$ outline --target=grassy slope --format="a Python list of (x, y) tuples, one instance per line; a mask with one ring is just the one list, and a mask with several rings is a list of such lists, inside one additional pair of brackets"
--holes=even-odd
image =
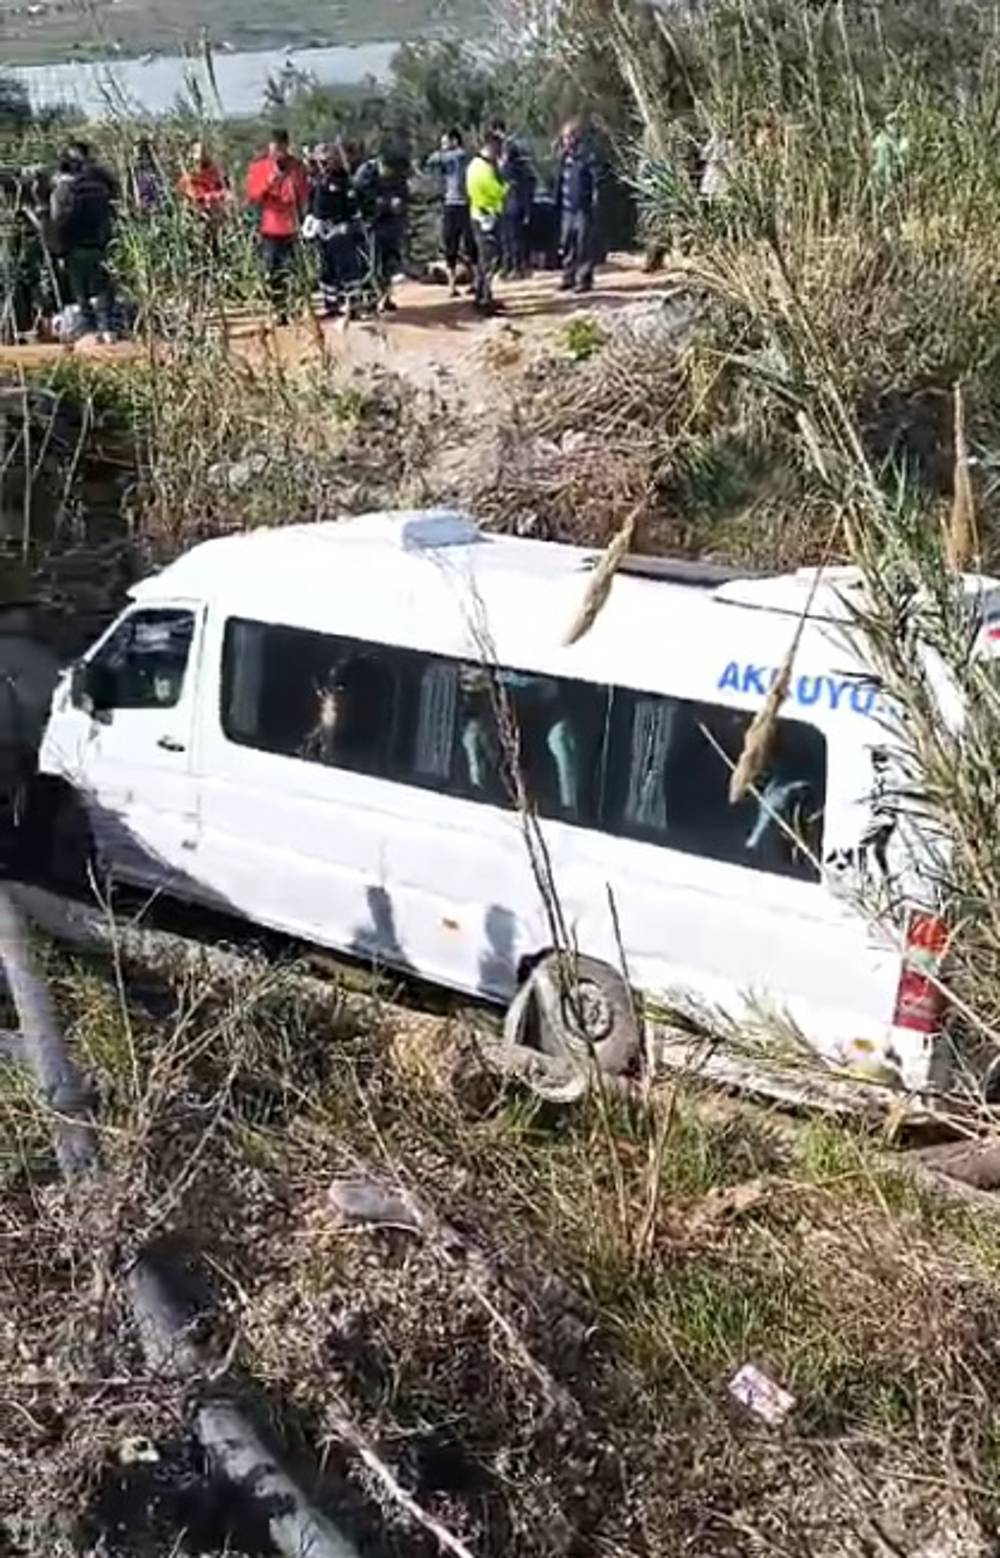
[[(115, 1294), (112, 1252), (155, 1229), (192, 1251), (215, 1285), (216, 1339), (269, 1394), (286, 1436), (326, 1455), (327, 1487), (383, 1555), (436, 1552), (345, 1451), (337, 1422), (346, 1412), (423, 1504), (483, 1558), (767, 1553), (836, 1558), (903, 1551), (980, 1558), (998, 1500), (994, 1318), (1000, 1290), (1000, 1232), (913, 1194), (863, 1139), (819, 1125), (785, 1126), (694, 1090), (666, 1091), (651, 1109), (544, 1109), (484, 1076), (460, 1021), (435, 1037), (379, 1003), (355, 997), (338, 1015), (307, 1011), (278, 976), (209, 987), (145, 988), (124, 1014), (108, 976), (58, 964), (62, 1014), (97, 1089), (111, 1182), (82, 1217), (53, 1186), (45, 1125), (14, 1071), (0, 1067), (0, 1183), (4, 1213), (0, 1527), (31, 1555), (58, 1551), (52, 1517), (84, 1516), (93, 1538), (107, 1508), (127, 1507), (133, 1535), (115, 1553), (172, 1551), (163, 1530), (152, 1544), (143, 1525), (162, 1504), (121, 1491), (148, 1492), (149, 1469), (114, 1470), (122, 1441), (148, 1433), (171, 1468), (184, 1454), (182, 1392), (143, 1378)], [(484, 1253), (496, 1272), (486, 1303), (463, 1262), (405, 1234), (339, 1231), (326, 1197), (331, 1178), (362, 1166), (408, 1186)], [(732, 1407), (725, 1383), (747, 1358), (770, 1370), (798, 1399), (789, 1427), (775, 1433)]]
[[(278, 977), (209, 988), (146, 989), (124, 1015), (109, 977), (63, 964), (57, 973), (62, 1012), (100, 1098), (109, 1185), (82, 1218), (52, 1185), (45, 1127), (16, 1073), (0, 1067), (0, 1169), (6, 1254), (3, 1287), (0, 1530), (47, 1554), (72, 1513), (94, 1523), (130, 1477), (141, 1489), (149, 1471), (113, 1471), (120, 1444), (141, 1432), (176, 1458), (185, 1405), (177, 1388), (144, 1380), (107, 1273), (110, 1252), (155, 1229), (191, 1249), (216, 1286), (217, 1339), (271, 1395), (285, 1434), (327, 1454), (327, 1483), (387, 1555), (436, 1551), (376, 1490), (344, 1445), (337, 1421), (346, 1412), (427, 1508), (484, 1558), (703, 1553), (807, 1553), (813, 1558), (918, 1550), (933, 1537), (947, 1558), (976, 1558), (998, 1503), (993, 1318), (1000, 1290), (1000, 1233), (913, 1195), (862, 1140), (820, 1125), (783, 1126), (695, 1091), (667, 1092), (652, 1109), (543, 1109), (483, 1076), (461, 1023), (435, 1042), (393, 1010), (357, 999), (339, 1018), (306, 1011)], [(481, 1248), (497, 1274), (487, 1305), (461, 1262), (406, 1235), (339, 1231), (329, 1211), (329, 1179), (363, 1164), (408, 1186)], [(726, 1381), (748, 1358), (772, 1371), (799, 1399), (788, 1430), (772, 1433), (727, 1402)], [(145, 1548), (146, 1499), (131, 1497), (129, 1558)]]
[(313, 42), (336, 43), (406, 39), (446, 27), (470, 28), (482, 9), (472, 0), (380, 0), (365, 6), (350, 0), (332, 4), (330, 0), (212, 0), (208, 6), (193, 0), (95, 0), (94, 6), (68, 7), (39, 16), (15, 15), (12, 0), (0, 0), (0, 63), (24, 64), (78, 57), (107, 57), (116, 44), (127, 55), (140, 55), (149, 50), (175, 52), (197, 38), (206, 25), (217, 44), (226, 41), (243, 50)]

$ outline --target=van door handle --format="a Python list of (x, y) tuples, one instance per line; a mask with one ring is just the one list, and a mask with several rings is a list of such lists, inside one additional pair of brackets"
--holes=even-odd
[(173, 737), (166, 735), (159, 737), (157, 746), (166, 751), (176, 753), (180, 753), (186, 750), (184, 743)]

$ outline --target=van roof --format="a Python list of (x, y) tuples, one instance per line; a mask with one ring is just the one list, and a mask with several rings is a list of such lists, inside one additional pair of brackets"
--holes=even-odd
[[(294, 591), (313, 588), (339, 550), (363, 547), (383, 555), (460, 551), (467, 556), (477, 576), (496, 574), (567, 583), (574, 578), (582, 583), (600, 555), (596, 549), (483, 532), (471, 516), (448, 508), (373, 512), (336, 520), (263, 528), (201, 543), (132, 591), (136, 599), (169, 591), (200, 596), (237, 593), (244, 578), (258, 588), (263, 569), (271, 585)], [(853, 604), (862, 604), (863, 580), (857, 567), (825, 567), (818, 582), (812, 566), (781, 574), (758, 574), (700, 561), (627, 555), (619, 571), (647, 589), (660, 591), (664, 585), (695, 591), (723, 605), (826, 622), (847, 622)], [(1000, 590), (1000, 579), (968, 573), (962, 577), (967, 597), (977, 600)]]
[(475, 553), (475, 572), (497, 569), (552, 578), (581, 573), (595, 554), (592, 550), (482, 532), (474, 519), (455, 511), (430, 509), (373, 512), (336, 520), (262, 528), (205, 542), (185, 553), (153, 580), (140, 583), (137, 594), (153, 583), (158, 589), (169, 580), (170, 586), (209, 593), (219, 584), (230, 594), (242, 576), (258, 576), (262, 568), (269, 570), (273, 582), (292, 586), (297, 579), (315, 580), (317, 570), (326, 570), (337, 553), (348, 550), (356, 556), (361, 548), (379, 553), (386, 562), (395, 554), (429, 554), (441, 551)]
[[(330, 579), (330, 568), (338, 558), (386, 580), (395, 560), (407, 571), (417, 556), (453, 561), (476, 579), (550, 586), (555, 596), (561, 586), (571, 596), (586, 586), (586, 576), (598, 553), (593, 549), (483, 532), (475, 520), (457, 512), (433, 509), (370, 513), (337, 520), (263, 528), (198, 544), (156, 575), (142, 581), (132, 591), (134, 598), (161, 597), (166, 592), (195, 598), (259, 593), (262, 577), (270, 590), (301, 602)], [(635, 587), (647, 586), (648, 580), (634, 580)]]

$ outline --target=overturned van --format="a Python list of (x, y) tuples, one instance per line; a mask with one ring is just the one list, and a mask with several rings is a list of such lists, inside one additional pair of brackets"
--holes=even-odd
[[(897, 821), (884, 796), (891, 761), (878, 688), (843, 632), (851, 570), (748, 579), (724, 570), (631, 557), (590, 633), (566, 646), (594, 555), (572, 547), (484, 534), (464, 515), (431, 512), (381, 515), (259, 532), (204, 543), (134, 589), (131, 605), (57, 688), (39, 759), (54, 867), (81, 850), (121, 877), (468, 992), (506, 1002), (553, 939), (552, 913), (525, 838), (525, 813), (536, 819), (562, 922), (579, 952), (627, 970), (630, 983), (655, 1003), (738, 1023), (765, 1012), (836, 1065), (862, 1056), (909, 1088), (928, 1086), (941, 1064), (941, 1003), (934, 973), (947, 938), (931, 907), (890, 901)], [(730, 771), (804, 615), (789, 695), (754, 791), (734, 806), (728, 798)]]

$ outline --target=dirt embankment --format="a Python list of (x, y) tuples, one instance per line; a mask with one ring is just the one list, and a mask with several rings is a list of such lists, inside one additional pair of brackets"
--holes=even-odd
[[(75, 344), (0, 348), (0, 383), (8, 379), (7, 480), (0, 487), (0, 532), (7, 537), (0, 601), (30, 596), (46, 608), (46, 634), (62, 654), (78, 653), (117, 608), (132, 577), (206, 535), (258, 524), (331, 517), (368, 508), (441, 502), (469, 504), (487, 521), (524, 528), (531, 534), (561, 534), (532, 503), (532, 488), (561, 484), (560, 449), (537, 438), (520, 389), (525, 375), (562, 366), (562, 389), (572, 397), (577, 335), (586, 354), (635, 310), (657, 312), (661, 287), (633, 261), (621, 258), (602, 268), (591, 296), (564, 294), (554, 273), (500, 286), (505, 312), (483, 322), (467, 297), (451, 301), (442, 286), (403, 283), (392, 315), (344, 325), (313, 320), (277, 330), (260, 317), (236, 313), (199, 342), (129, 340), (107, 347), (88, 337)], [(21, 416), (26, 374), (38, 414)], [(578, 473), (587, 468), (576, 439), (570, 452)]]

